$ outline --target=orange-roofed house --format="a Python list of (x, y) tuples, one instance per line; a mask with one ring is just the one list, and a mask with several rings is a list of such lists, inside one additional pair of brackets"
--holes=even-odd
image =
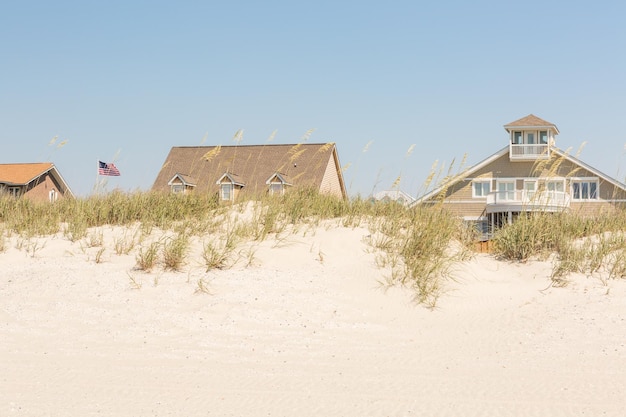
[(588, 215), (596, 215), (626, 204), (626, 185), (557, 147), (555, 138), (560, 132), (555, 124), (531, 114), (520, 119), (504, 125), (506, 146), (487, 158), (419, 198), (416, 203), (434, 204), (441, 203), (450, 211), (467, 221), (475, 222), (487, 236), (495, 229), (506, 223), (511, 223), (520, 213), (541, 211), (546, 212), (568, 211)]
[(47, 201), (54, 202), (61, 198), (70, 197), (74, 197), (69, 187), (53, 163), (45, 162), (47, 163), (30, 163), (8, 164), (0, 164), (0, 194), (11, 196), (17, 198), (25, 198), (38, 201)]
[(153, 191), (176, 193), (206, 193), (215, 194), (220, 201), (231, 202), (245, 196), (251, 198), (267, 195), (283, 195), (293, 189), (302, 188), (314, 189), (321, 193), (346, 198), (347, 194), (335, 143), (323, 144), (293, 144), (289, 145), (277, 144), (253, 145), (172, 147), (152, 187)]

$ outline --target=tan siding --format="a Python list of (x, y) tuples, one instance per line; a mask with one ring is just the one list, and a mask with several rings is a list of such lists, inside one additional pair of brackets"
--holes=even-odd
[(604, 201), (599, 201), (597, 202), (572, 202), (569, 209), (570, 212), (584, 216), (590, 216), (597, 215), (615, 210), (612, 204), (608, 202)]
[(472, 200), (472, 188), (471, 181), (462, 180), (458, 182), (443, 190), (446, 201)]
[(474, 177), (486, 176), (496, 178), (506, 178), (529, 177), (533, 174), (535, 163), (526, 161), (522, 162), (510, 162), (508, 153), (495, 161), (491, 164), (484, 167), (475, 174)]
[(332, 153), (326, 167), (322, 180), (320, 187), (320, 191), (321, 193), (333, 195), (338, 197), (342, 197), (342, 192), (338, 174), (338, 168), (335, 163)]
[(479, 217), (485, 215), (485, 203), (444, 203), (444, 207), (450, 212), (460, 217)]
[[(538, 178), (540, 188), (543, 180), (550, 178), (565, 178), (565, 191), (571, 194), (571, 178), (599, 178), (599, 194), (600, 201), (571, 201), (570, 211), (586, 215), (599, 214), (611, 209), (616, 205), (625, 207), (626, 203), (620, 203), (619, 200), (626, 200), (626, 191), (607, 181), (601, 179), (595, 174), (577, 165), (572, 161), (555, 159), (551, 161), (537, 163), (530, 161), (510, 162), (508, 152), (491, 163), (472, 173), (471, 177), (465, 178), (442, 190), (446, 209), (460, 216), (474, 217), (484, 215), (486, 206), (486, 199), (472, 198), (472, 183), (474, 179), (492, 179), (491, 190), (495, 191), (497, 179), (515, 179), (516, 189), (523, 190), (525, 178)], [(434, 196), (430, 201), (436, 201), (440, 197)]]
[(607, 181), (600, 180), (600, 186), (599, 197), (604, 200), (626, 200), (626, 192)]

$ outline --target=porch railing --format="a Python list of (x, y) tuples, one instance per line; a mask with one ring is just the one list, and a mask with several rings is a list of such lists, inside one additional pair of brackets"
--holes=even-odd
[(548, 144), (510, 144), (510, 159), (526, 160), (529, 159), (547, 159), (550, 157)]
[(570, 203), (570, 197), (568, 193), (559, 191), (543, 191), (541, 192), (525, 190), (517, 190), (513, 191), (499, 191), (488, 194), (487, 199), (487, 205), (519, 205), (538, 208), (543, 207), (569, 207)]

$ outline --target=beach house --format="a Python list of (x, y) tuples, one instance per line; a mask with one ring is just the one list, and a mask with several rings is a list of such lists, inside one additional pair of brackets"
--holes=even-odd
[(416, 198), (401, 190), (383, 190), (375, 193), (369, 198), (373, 202), (377, 201), (387, 203), (395, 203), (399, 204), (403, 206), (409, 206), (415, 202), (415, 199)]
[(567, 210), (587, 215), (598, 214), (626, 203), (626, 185), (582, 161), (568, 152), (557, 148), (555, 138), (560, 133), (556, 125), (532, 114), (504, 125), (507, 145), (486, 159), (454, 176), (433, 190), (418, 198), (417, 203), (435, 204), (440, 202), (450, 211), (468, 221), (476, 222), (478, 226), (486, 235), (503, 224), (512, 222), (520, 213), (537, 211), (552, 212)]
[(53, 163), (46, 162), (44, 163), (30, 163), (0, 164), (0, 194), (11, 196), (17, 198), (25, 198), (40, 201), (48, 201), (53, 202), (60, 198), (69, 197), (73, 197), (71, 190)]
[(153, 191), (176, 193), (214, 193), (221, 201), (232, 202), (244, 196), (255, 197), (266, 195), (282, 195), (295, 188), (312, 188), (322, 193), (342, 198), (348, 197), (335, 143), (302, 144), (277, 144), (255, 145), (172, 147), (152, 187)]

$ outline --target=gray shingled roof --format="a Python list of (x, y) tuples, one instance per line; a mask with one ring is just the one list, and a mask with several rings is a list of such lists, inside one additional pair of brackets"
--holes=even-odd
[(325, 144), (278, 144), (254, 145), (172, 147), (152, 187), (153, 191), (169, 191), (168, 183), (174, 175), (178, 174), (193, 178), (196, 183), (196, 192), (217, 192), (218, 188), (215, 182), (227, 172), (245, 184), (242, 191), (248, 193), (265, 192), (268, 187), (266, 182), (274, 173), (279, 173), (285, 177), (295, 186), (310, 186), (319, 189), (327, 167), (332, 158), (336, 164), (342, 188), (345, 196), (345, 189), (334, 142)]
[(553, 128), (558, 134), (558, 128), (552, 123), (542, 119), (530, 113), (529, 115), (505, 125), (504, 126), (505, 130), (510, 131), (510, 128), (514, 128), (535, 127)]

